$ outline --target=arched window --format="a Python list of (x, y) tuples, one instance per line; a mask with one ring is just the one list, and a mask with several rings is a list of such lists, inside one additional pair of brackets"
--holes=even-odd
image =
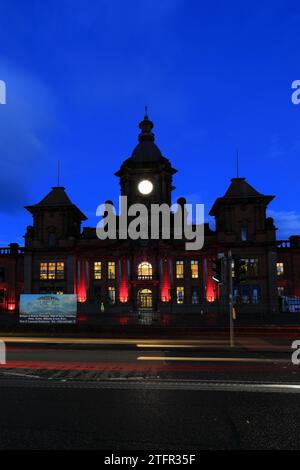
[(148, 262), (143, 262), (139, 264), (138, 269), (138, 278), (141, 279), (151, 279), (152, 277), (152, 265)]

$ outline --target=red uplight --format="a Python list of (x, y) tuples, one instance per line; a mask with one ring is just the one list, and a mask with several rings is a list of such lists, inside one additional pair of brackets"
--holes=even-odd
[(121, 303), (126, 303), (128, 300), (128, 294), (127, 275), (127, 265), (126, 258), (124, 255), (122, 258), (122, 272), (120, 288), (119, 299)]
[(169, 272), (168, 260), (166, 257), (163, 261), (163, 280), (161, 294), (161, 298), (162, 302), (168, 302), (171, 300), (170, 297), (170, 291)]

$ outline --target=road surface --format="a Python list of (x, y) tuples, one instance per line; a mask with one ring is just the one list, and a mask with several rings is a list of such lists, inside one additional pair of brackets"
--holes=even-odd
[(48, 383), (38, 383), (29, 379), (19, 382), (13, 381), (0, 383), (0, 449), (83, 449), (120, 450), (179, 451), (209, 449), (300, 449), (299, 427), (300, 409), (299, 404), (300, 394), (296, 393), (215, 391), (197, 389), (185, 390), (177, 389), (176, 382), (167, 390), (157, 384), (154, 388), (145, 389), (138, 384), (131, 384), (124, 389), (116, 383), (109, 383), (106, 388), (97, 388), (97, 383), (56, 383), (54, 387)]
[(300, 407), (300, 393), (299, 366), (291, 364), (291, 352), (279, 342), (272, 342), (273, 350), (260, 342), (258, 347), (244, 343), (231, 350), (221, 341), (199, 340), (195, 341), (173, 340), (136, 340), (128, 342), (110, 340), (93, 342), (68, 340), (26, 338), (19, 341), (7, 341), (7, 363), (0, 366), (0, 449), (98, 449), (112, 451), (122, 450), (177, 451), (211, 449), (300, 449), (300, 439), (298, 435)]

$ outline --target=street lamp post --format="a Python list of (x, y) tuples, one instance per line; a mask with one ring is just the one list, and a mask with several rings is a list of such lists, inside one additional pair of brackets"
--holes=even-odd
[(230, 337), (230, 347), (234, 347), (234, 331), (233, 310), (233, 294), (232, 273), (232, 252), (230, 249), (228, 252), (228, 280), (229, 300), (229, 317)]

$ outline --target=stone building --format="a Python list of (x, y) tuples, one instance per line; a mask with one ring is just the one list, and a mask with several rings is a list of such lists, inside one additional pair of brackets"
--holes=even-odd
[[(25, 207), (33, 216), (33, 224), (27, 228), (24, 248), (12, 243), (8, 248), (0, 248), (0, 307), (2, 311), (18, 312), (19, 293), (77, 293), (79, 311), (88, 314), (96, 314), (104, 310), (109, 314), (147, 310), (177, 314), (198, 313), (202, 315), (213, 313), (221, 315), (227, 312), (231, 273), (233, 298), (239, 315), (255, 315), (262, 311), (271, 315), (278, 315), (280, 308), (279, 296), (300, 296), (300, 237), (291, 237), (289, 241), (277, 241), (273, 220), (266, 215), (267, 207), (274, 197), (257, 192), (244, 178), (233, 178), (224, 196), (217, 198), (210, 211), (216, 222), (215, 231), (204, 223), (204, 247), (200, 250), (185, 250), (185, 239), (131, 239), (99, 240), (95, 228), (81, 228), (81, 224), (87, 218), (69, 198), (63, 187), (54, 187), (39, 203)], [(123, 162), (116, 174), (120, 184), (120, 195), (127, 196), (128, 206), (135, 203), (172, 205), (173, 180), (177, 171), (168, 159), (163, 156), (154, 141), (153, 124), (146, 115), (140, 126), (140, 132), (137, 145), (128, 159)], [(177, 203), (181, 208), (185, 201), (182, 197)]]

